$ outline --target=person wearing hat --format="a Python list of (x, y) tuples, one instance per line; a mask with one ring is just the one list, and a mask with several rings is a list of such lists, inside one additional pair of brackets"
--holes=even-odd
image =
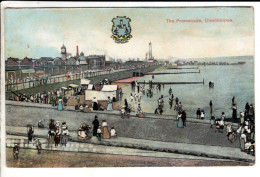
[(125, 106), (124, 104), (121, 108), (121, 118), (123, 118), (123, 120), (126, 112)]
[(37, 137), (35, 141), (36, 143), (36, 147), (38, 151), (38, 154), (41, 154), (41, 151), (40, 150), (42, 149), (40, 140), (39, 140)]
[(99, 123), (98, 118), (96, 115), (95, 118), (93, 122), (92, 121), (93, 127), (93, 136), (97, 136), (97, 130), (99, 126)]
[(101, 130), (101, 126), (99, 126), (97, 130), (97, 136), (99, 141), (101, 141), (101, 137), (102, 131)]
[(31, 143), (32, 141), (34, 131), (34, 127), (32, 125), (28, 124), (27, 127), (28, 141), (28, 145), (30, 141)]
[(79, 108), (79, 109), (82, 113), (84, 108), (83, 106), (82, 103)]
[(117, 137), (116, 131), (113, 126), (110, 131), (111, 138), (113, 138)]
[(18, 160), (19, 148), (17, 144), (15, 144), (13, 148), (13, 154), (14, 160)]
[(113, 109), (113, 103), (110, 97), (108, 97), (108, 105), (107, 109), (108, 111), (112, 111)]
[(223, 112), (222, 111), (221, 120), (225, 121), (226, 117), (225, 113)]
[(69, 134), (68, 127), (66, 123), (67, 122), (62, 122), (61, 131), (61, 140), (60, 141), (61, 145), (65, 145), (65, 147), (67, 143), (69, 138)]
[(143, 112), (141, 108), (140, 104), (138, 104), (137, 111), (136, 115), (139, 117), (144, 117), (143, 114)]
[(232, 123), (229, 123), (227, 126), (227, 135), (228, 139), (230, 142), (231, 143), (232, 143), (232, 139), (234, 134), (233, 135)]
[(55, 126), (55, 131), (56, 133), (60, 133), (61, 132), (60, 129), (61, 131), (60, 125), (60, 121), (57, 120)]
[(202, 118), (201, 117), (201, 111), (199, 107), (196, 112), (197, 118), (198, 119)]
[(39, 120), (38, 123), (38, 127), (40, 128), (44, 128), (44, 123), (43, 125), (42, 120)]
[(244, 124), (245, 113), (244, 112), (240, 112), (240, 124)]
[(110, 137), (108, 128), (108, 124), (107, 124), (106, 120), (103, 119), (102, 121), (103, 133), (103, 139), (109, 139)]
[(248, 116), (250, 121), (253, 121), (254, 113), (254, 109), (252, 104), (250, 104), (249, 109)]
[(233, 110), (232, 115), (233, 120), (237, 119), (237, 109), (236, 104), (233, 104), (232, 109)]
[(58, 105), (57, 109), (61, 111), (62, 109), (63, 111), (62, 99), (60, 97), (58, 101)]
[(98, 102), (95, 96), (94, 98), (93, 96), (92, 103), (93, 110), (98, 110)]
[(87, 104), (86, 104), (83, 110), (83, 112), (91, 112), (91, 110)]

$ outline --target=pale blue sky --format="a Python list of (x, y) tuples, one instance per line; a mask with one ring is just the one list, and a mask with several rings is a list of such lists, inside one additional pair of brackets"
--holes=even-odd
[[(6, 57), (17, 57), (22, 58), (26, 56), (34, 58), (38, 58), (42, 56), (48, 56), (53, 57), (60, 56), (60, 48), (64, 42), (67, 51), (75, 55), (76, 51), (76, 44), (86, 55), (93, 54), (104, 54), (110, 57), (120, 58), (124, 59), (131, 58), (144, 58), (147, 51), (149, 42), (153, 42), (153, 54), (155, 58), (165, 58), (172, 57), (185, 58), (208, 57), (227, 56), (250, 55), (254, 55), (254, 12), (252, 8), (102, 8), (98, 9), (94, 8), (79, 8), (75, 9), (5, 9), (5, 25)], [(116, 44), (111, 37), (112, 19), (117, 16), (126, 16), (130, 18), (133, 38), (127, 43), (123, 44)], [(205, 18), (213, 19), (218, 18), (232, 19), (233, 23), (167, 23), (165, 19), (201, 19), (203, 22)]]

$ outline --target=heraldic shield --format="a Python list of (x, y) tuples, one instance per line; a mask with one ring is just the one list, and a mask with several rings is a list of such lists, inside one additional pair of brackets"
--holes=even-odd
[(116, 43), (124, 43), (128, 42), (129, 39), (132, 38), (131, 31), (131, 27), (130, 25), (131, 19), (125, 16), (117, 16), (117, 17), (112, 19), (113, 24), (112, 29), (112, 34), (114, 35), (110, 36), (115, 40)]

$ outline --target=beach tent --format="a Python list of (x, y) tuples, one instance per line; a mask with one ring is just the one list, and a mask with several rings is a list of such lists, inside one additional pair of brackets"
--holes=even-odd
[(78, 91), (79, 85), (74, 84), (70, 84), (69, 87), (71, 87), (74, 91), (75, 92), (77, 93)]
[(65, 94), (65, 92), (69, 89), (65, 87), (61, 87), (61, 91), (64, 96)]
[(101, 88), (101, 93), (102, 91), (107, 98), (109, 96), (112, 100), (114, 96), (115, 97), (117, 101), (119, 99), (119, 95), (118, 86), (116, 85), (104, 85), (102, 89)]
[(70, 84), (69, 87), (76, 88), (80, 86), (75, 84)]
[(93, 84), (89, 84), (87, 90), (94, 90), (93, 87), (94, 85)]
[(97, 97), (95, 98), (99, 101), (104, 101), (108, 100), (107, 96), (103, 93), (105, 92), (102, 92), (94, 90), (85, 90), (85, 100), (89, 101), (93, 100), (93, 97)]
[(84, 86), (89, 85), (91, 81), (87, 79), (81, 79), (80, 85)]

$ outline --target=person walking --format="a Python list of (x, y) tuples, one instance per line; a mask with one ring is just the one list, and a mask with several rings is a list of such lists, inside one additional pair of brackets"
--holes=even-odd
[(94, 98), (93, 96), (92, 103), (93, 110), (98, 110), (98, 101), (95, 96)]
[(66, 123), (67, 122), (62, 122), (61, 129), (61, 138), (60, 136), (61, 145), (65, 145), (65, 147), (69, 139), (69, 134), (68, 127)]
[(132, 103), (134, 99), (134, 98), (132, 93), (131, 92), (130, 99)]
[(184, 109), (182, 112), (182, 113), (183, 126), (186, 126), (186, 113)]
[(40, 153), (41, 155), (42, 144), (38, 138), (34, 141), (36, 142), (36, 147), (39, 155)]
[(117, 134), (115, 129), (114, 128), (113, 126), (110, 131), (110, 136), (113, 138), (117, 137)]
[(110, 97), (108, 97), (108, 105), (107, 109), (108, 111), (112, 111), (113, 109), (113, 103)]
[(245, 113), (244, 112), (240, 112), (240, 124), (244, 124), (245, 118), (244, 120), (245, 116)]
[(57, 109), (61, 111), (62, 110), (63, 110), (62, 100), (63, 99), (59, 98), (58, 103), (58, 108)]
[(197, 118), (198, 119), (202, 118), (201, 117), (201, 111), (199, 107), (196, 112)]
[(237, 108), (235, 104), (233, 104), (232, 109), (233, 113), (232, 111), (232, 116), (233, 120), (236, 120), (237, 118)]
[(250, 121), (253, 122), (254, 120), (254, 109), (252, 104), (250, 104), (248, 115)]
[(97, 137), (99, 141), (101, 141), (101, 137), (102, 131), (101, 130), (101, 126), (99, 126), (97, 130)]
[(102, 121), (103, 133), (103, 139), (109, 139), (110, 137), (108, 128), (108, 124), (107, 124), (106, 120), (103, 119)]
[(209, 103), (210, 109), (210, 116), (212, 116), (213, 110), (213, 104), (211, 99)]
[(179, 128), (184, 128), (183, 123), (182, 116), (181, 112), (179, 112), (177, 118), (178, 121), (177, 126)]
[(222, 111), (221, 120), (225, 121), (226, 117), (225, 113), (223, 112)]
[(14, 160), (18, 160), (19, 150), (19, 148), (17, 144), (15, 144), (15, 146), (13, 148), (13, 154)]
[(60, 143), (60, 134), (58, 133), (56, 133), (54, 137), (55, 147), (57, 147)]
[(28, 141), (28, 145), (30, 141), (31, 143), (32, 141), (34, 131), (34, 127), (32, 125), (28, 125), (27, 127)]
[(178, 97), (177, 96), (175, 100), (176, 104), (177, 106), (179, 101)]
[(97, 130), (99, 126), (99, 123), (98, 118), (96, 115), (95, 118), (93, 122), (92, 121), (93, 127), (93, 136), (97, 136)]
[(236, 104), (236, 101), (235, 96), (233, 96), (232, 101), (232, 105)]

